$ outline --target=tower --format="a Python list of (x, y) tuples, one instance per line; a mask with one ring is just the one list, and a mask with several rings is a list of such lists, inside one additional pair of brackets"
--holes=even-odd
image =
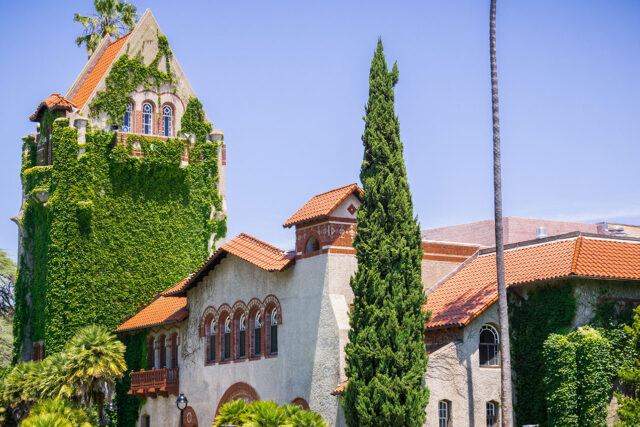
[(104, 38), (65, 95), (53, 94), (40, 104), (30, 118), (37, 126), (37, 132), (23, 137), (22, 181), (23, 199), (19, 215), (13, 219), (19, 227), (19, 271), (16, 286), (16, 313), (14, 323), (14, 360), (42, 359), (47, 353), (59, 350), (77, 327), (96, 322), (113, 330), (124, 318), (134, 314), (139, 306), (151, 302), (153, 296), (194, 271), (226, 235), (225, 164), (224, 132), (213, 128), (151, 12), (147, 10), (131, 32), (116, 40)]

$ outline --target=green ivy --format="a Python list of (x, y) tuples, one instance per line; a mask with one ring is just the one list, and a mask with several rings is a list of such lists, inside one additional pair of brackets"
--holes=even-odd
[(577, 390), (576, 345), (564, 335), (551, 334), (544, 344), (542, 354), (545, 366), (544, 385), (548, 419), (553, 420), (553, 424), (568, 427), (578, 427), (577, 402)]
[[(127, 107), (130, 102), (131, 93), (140, 86), (146, 89), (155, 88), (159, 93), (161, 85), (174, 82), (174, 77), (170, 67), (170, 62), (172, 55), (166, 36), (157, 36), (158, 51), (154, 59), (148, 66), (144, 66), (144, 59), (140, 53), (132, 57), (125, 53), (114, 62), (110, 72), (105, 81), (106, 86), (104, 91), (98, 92), (89, 106), (92, 117), (98, 117), (100, 113), (107, 113), (109, 124), (116, 125), (121, 123)], [(162, 58), (165, 58), (166, 71), (158, 70), (159, 63)]]
[[(188, 140), (172, 139), (165, 141), (133, 135), (123, 144), (116, 145), (113, 132), (87, 131), (83, 155), (78, 156), (77, 130), (68, 126), (68, 120), (57, 120), (53, 126), (52, 138), (54, 157), (52, 166), (45, 168), (28, 164), (22, 175), (26, 188), (46, 188), (50, 195), (46, 205), (34, 198), (27, 198), (21, 225), (25, 229), (23, 244), (33, 260), (31, 264), (23, 255), (16, 287), (15, 346), (14, 361), (18, 358), (28, 323), (31, 340), (45, 340), (47, 354), (58, 351), (78, 327), (92, 322), (114, 329), (125, 319), (136, 313), (139, 307), (149, 303), (154, 295), (192, 273), (209, 255), (209, 238), (215, 232), (215, 240), (225, 235), (226, 219), (211, 219), (212, 206), (221, 209), (221, 201), (217, 193), (217, 144), (200, 141), (191, 151), (189, 165), (181, 167), (182, 154), (189, 144)], [(127, 348), (129, 369), (136, 369), (136, 360), (140, 361), (143, 344)], [(124, 404), (127, 409), (117, 409), (124, 421), (136, 417), (129, 402)], [(130, 401), (123, 393), (127, 384), (120, 386), (120, 401)], [(132, 156), (134, 144), (140, 147), (141, 157)], [(31, 152), (26, 152), (24, 158), (31, 162)], [(27, 303), (28, 294), (32, 303), (31, 309)]]
[(117, 409), (116, 414), (116, 419), (112, 420), (114, 425), (123, 426), (133, 426), (137, 424), (140, 409), (144, 401), (128, 394), (131, 384), (130, 371), (138, 371), (141, 369), (148, 369), (146, 356), (147, 352), (147, 339), (148, 331), (145, 330), (140, 332), (125, 335), (122, 339), (126, 346), (125, 357), (128, 370), (122, 379), (116, 385), (115, 401)]
[(547, 409), (545, 400), (544, 367), (542, 354), (543, 344), (549, 335), (555, 333), (563, 334), (569, 331), (576, 312), (576, 303), (571, 282), (565, 281), (545, 286), (541, 286), (528, 294), (526, 302), (520, 303), (514, 300), (510, 304), (510, 321), (512, 340), (512, 365), (515, 372), (515, 386), (518, 399), (514, 408), (518, 425), (527, 424), (539, 424), (543, 426), (548, 426), (546, 419)]

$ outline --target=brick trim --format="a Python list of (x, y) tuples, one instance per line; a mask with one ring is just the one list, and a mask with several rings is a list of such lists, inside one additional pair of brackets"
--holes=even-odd
[(261, 400), (256, 390), (250, 385), (244, 382), (237, 382), (229, 387), (225, 392), (221, 398), (216, 409), (216, 416), (218, 416), (220, 409), (224, 404), (229, 402), (233, 400), (242, 399), (251, 402)]

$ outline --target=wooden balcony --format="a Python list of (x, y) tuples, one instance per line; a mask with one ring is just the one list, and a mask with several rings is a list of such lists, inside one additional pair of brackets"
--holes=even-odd
[(169, 394), (178, 395), (179, 385), (179, 368), (160, 368), (162, 369), (143, 370), (136, 372), (131, 371), (131, 388), (128, 393), (141, 398), (162, 396), (167, 397)]

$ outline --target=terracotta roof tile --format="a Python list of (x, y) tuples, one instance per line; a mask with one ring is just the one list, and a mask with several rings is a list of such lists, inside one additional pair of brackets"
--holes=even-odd
[(30, 117), (30, 121), (38, 121), (42, 112), (45, 108), (50, 109), (62, 110), (71, 111), (75, 106), (74, 104), (66, 99), (60, 94), (55, 93), (50, 95), (47, 99), (41, 102), (36, 109), (36, 110)]
[(72, 101), (77, 107), (81, 109), (87, 101), (89, 97), (113, 62), (121, 48), (131, 34), (129, 33), (111, 43), (104, 51), (101, 56), (97, 61), (94, 67), (90, 70), (82, 84), (73, 96)]
[(354, 192), (362, 193), (362, 191), (356, 183), (348, 185), (315, 196), (310, 200), (287, 220), (282, 227), (290, 227), (296, 224), (309, 221), (318, 218), (330, 215), (348, 196)]
[(280, 249), (266, 243), (246, 234), (242, 233), (222, 246), (212, 255), (190, 276), (163, 292), (163, 295), (177, 295), (196, 285), (197, 282), (223, 258), (227, 254), (232, 254), (249, 262), (267, 271), (281, 271), (289, 267), (295, 260), (295, 254), (289, 254)]
[(116, 330), (116, 332), (122, 332), (151, 327), (174, 322), (180, 321), (188, 316), (188, 310), (186, 309), (187, 297), (169, 297), (161, 296), (145, 307), (134, 316), (122, 323)]
[[(514, 248), (505, 251), (505, 273), (507, 286), (511, 286), (545, 280), (574, 276), (600, 278), (640, 280), (640, 242), (627, 241), (583, 236), (573, 233), (573, 237), (569, 238), (559, 236), (557, 240), (546, 243)], [(496, 269), (495, 252), (475, 258), (442, 283), (428, 295), (426, 308), (432, 312), (431, 320), (427, 324), (427, 328), (451, 326), (465, 326), (497, 300)]]

